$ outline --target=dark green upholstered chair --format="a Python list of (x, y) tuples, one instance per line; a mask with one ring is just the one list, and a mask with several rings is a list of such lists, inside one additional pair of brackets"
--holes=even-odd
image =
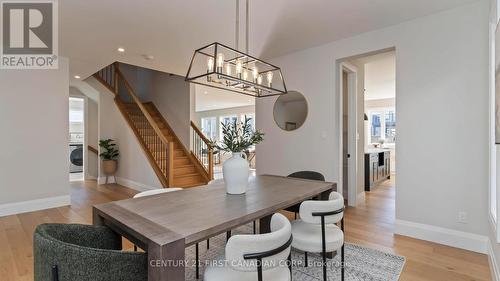
[(75, 224), (42, 224), (36, 227), (34, 235), (34, 281), (41, 281), (136, 281), (147, 281), (147, 257), (145, 253), (121, 251), (121, 237), (104, 226), (81, 225)]
[[(287, 177), (305, 179), (321, 181), (325, 181), (325, 178), (321, 173), (313, 171), (298, 171), (300, 172), (295, 172), (287, 176)], [(297, 219), (297, 213), (299, 213), (300, 208), (300, 204), (296, 204), (296, 205), (289, 207), (285, 209), (286, 211), (293, 212), (295, 215), (295, 219)]]

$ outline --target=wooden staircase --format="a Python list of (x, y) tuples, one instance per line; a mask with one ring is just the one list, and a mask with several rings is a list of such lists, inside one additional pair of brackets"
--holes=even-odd
[[(119, 69), (118, 63), (114, 63), (95, 74), (94, 77), (103, 84), (115, 94), (115, 102), (134, 133), (160, 181), (164, 187), (180, 187), (184, 188), (204, 185), (213, 179), (213, 160), (202, 162), (203, 156), (198, 157), (184, 146), (175, 133), (156, 107), (152, 102), (141, 102), (136, 95), (132, 87), (123, 76)], [(121, 87), (125, 87), (126, 91), (130, 97), (131, 102), (125, 102), (119, 94)], [(205, 154), (212, 155), (212, 149), (208, 142), (207, 149)]]

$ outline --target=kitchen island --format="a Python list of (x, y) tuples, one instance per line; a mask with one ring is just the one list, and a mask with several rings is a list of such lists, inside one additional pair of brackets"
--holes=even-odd
[(365, 150), (365, 191), (370, 191), (377, 185), (381, 182), (390, 178), (391, 169), (390, 168), (390, 150), (382, 148), (374, 148)]

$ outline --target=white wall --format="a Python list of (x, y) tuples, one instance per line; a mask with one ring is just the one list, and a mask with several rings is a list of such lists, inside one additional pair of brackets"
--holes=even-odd
[[(396, 216), (400, 223), (406, 221), (483, 235), (473, 241), (482, 244), (473, 250), (482, 250), (483, 237), (487, 234), (488, 138), (488, 4), (483, 0), (468, 5), (394, 26), (298, 52), (273, 60), (274, 64), (281, 66), (289, 88), (303, 93), (309, 101), (310, 113), (305, 124), (296, 131), (285, 132), (275, 126), (272, 116), (272, 108), (275, 98), (257, 100), (256, 111), (257, 125), (266, 135), (264, 142), (257, 147), (259, 173), (287, 174), (299, 170), (317, 170), (325, 174), (328, 180), (339, 181), (339, 125), (336, 63), (338, 59), (392, 47), (396, 47), (397, 91), (398, 149), (396, 195)], [(467, 224), (458, 223), (458, 211), (467, 211)], [(424, 239), (432, 239), (427, 231)]]
[[(141, 101), (146, 102), (153, 102), (183, 144), (188, 148), (190, 143), (191, 98), (191, 93), (190, 84), (186, 82), (183, 77), (166, 73), (130, 65), (121, 63), (120, 68), (124, 76), (132, 87)], [(130, 102), (128, 94), (124, 91), (120, 91), (120, 95), (125, 101)]]
[[(99, 113), (98, 103), (91, 99), (87, 99), (87, 138), (88, 144), (94, 148), (99, 149), (98, 143), (99, 139), (99, 119), (98, 121)], [(87, 178), (93, 179), (98, 177), (98, 169), (99, 157), (95, 153), (91, 152), (87, 149), (86, 151), (88, 156), (87, 159), (87, 168), (86, 173)]]
[[(114, 96), (108, 89), (103, 86), (92, 77), (87, 79), (87, 82), (100, 93), (99, 106), (99, 139), (106, 139), (110, 138), (115, 140), (120, 151), (120, 158), (118, 162), (117, 182), (125, 186), (140, 190), (156, 188), (161, 188), (162, 186), (147, 159), (136, 137), (119, 110), (114, 101)], [(99, 182), (104, 183), (103, 181), (105, 176), (99, 168)]]
[(156, 106), (177, 136), (184, 145), (185, 147), (189, 148), (190, 142), (191, 101), (190, 84), (185, 81), (183, 77), (160, 72), (154, 71), (152, 79), (150, 99)]
[(69, 204), (69, 156), (68, 139), (69, 121), (68, 117), (69, 103), (69, 86), (68, 59), (60, 58), (58, 70), (0, 70), (0, 126), (2, 133), (0, 140), (0, 202), (0, 216), (18, 212), (54, 207)]
[(254, 114), (255, 112), (255, 106), (244, 106), (240, 107), (236, 107), (205, 111), (195, 112), (194, 115), (194, 121), (198, 126), (201, 130), (201, 119), (207, 117), (217, 117), (217, 128), (219, 128), (220, 124), (220, 117), (227, 116), (235, 115), (239, 116), (247, 114)]

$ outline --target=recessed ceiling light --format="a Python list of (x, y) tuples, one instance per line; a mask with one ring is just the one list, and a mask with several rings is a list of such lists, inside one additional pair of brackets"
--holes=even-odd
[(79, 79), (82, 78), (78, 75), (75, 75), (74, 77), (75, 79)]
[(208, 92), (206, 91), (204, 91), (204, 94), (208, 94)]
[(116, 50), (121, 53), (125, 52), (125, 49), (121, 47), (120, 47)]
[(153, 60), (154, 58), (154, 56), (152, 55), (145, 54), (143, 55), (142, 55), (145, 60)]

